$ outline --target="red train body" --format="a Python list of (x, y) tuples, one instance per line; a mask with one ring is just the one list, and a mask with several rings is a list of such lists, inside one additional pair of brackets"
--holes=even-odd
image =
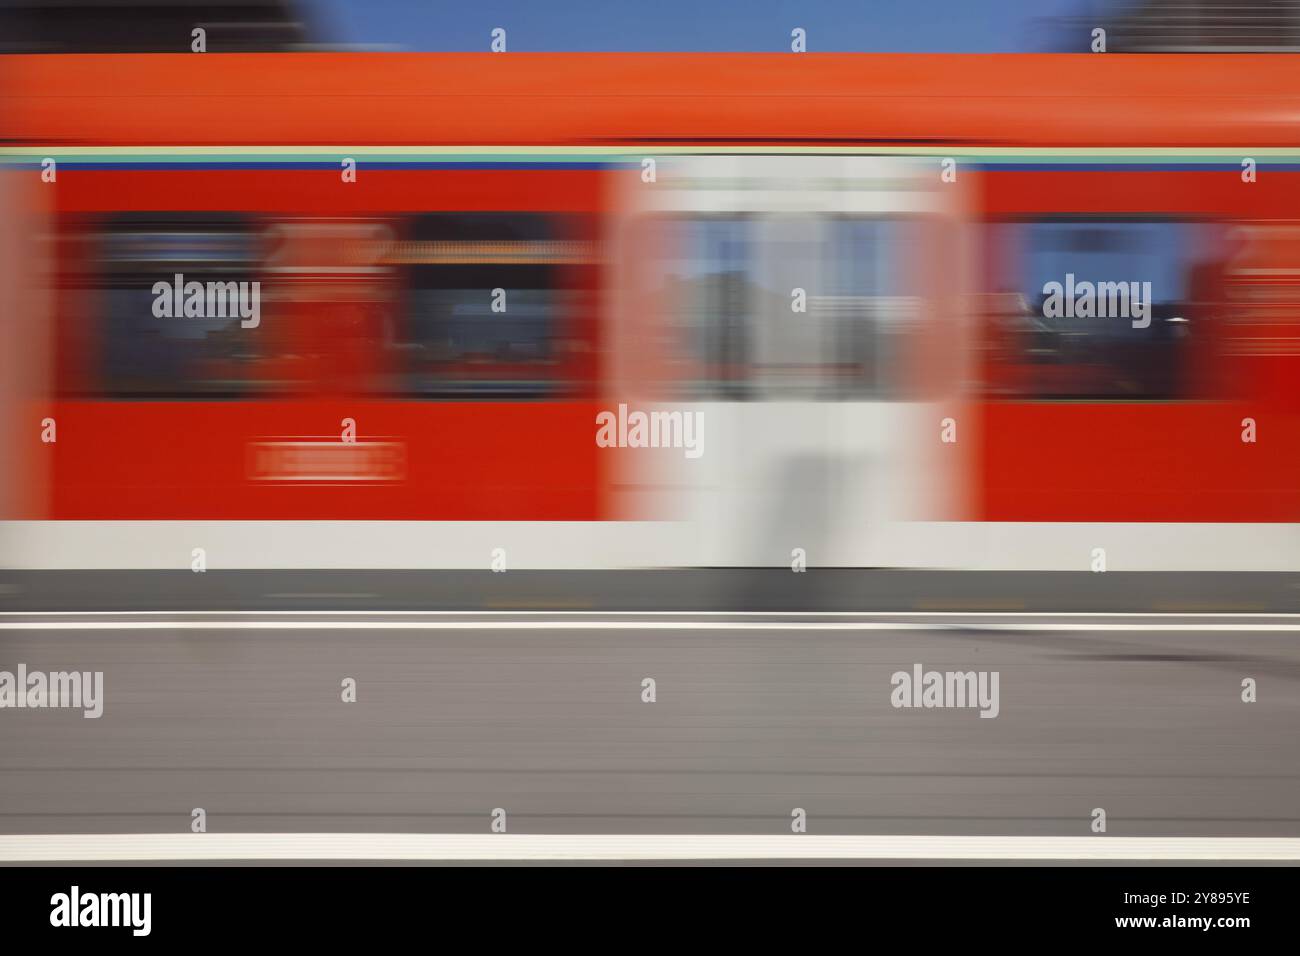
[[(8, 178), (49, 238), (51, 334), (9, 330), (50, 375), (10, 406), (22, 491), (9, 497), (8, 521), (604, 522), (673, 516), (626, 504), (628, 467), (593, 442), (594, 415), (625, 397), (622, 369), (650, 363), (644, 339), (617, 332), (623, 234), (638, 221), (623, 198), (642, 181), (641, 158), (730, 157), (739, 167), (759, 156), (882, 157), (944, 188), (942, 160), (956, 160), (947, 222), (958, 224), (970, 281), (927, 293), (903, 366), (947, 383), (922, 399), (935, 414), (961, 423), (960, 453), (935, 459), (953, 495), (919, 520), (948, 523), (1294, 523), (1300, 520), (1300, 195), (1300, 67), (1283, 58), (1098, 56), (604, 55), (381, 55), (9, 57), (0, 66)], [(1034, 293), (1044, 271), (1092, 256), (1091, 263), (1138, 262), (1182, 289), (1166, 310), (1189, 310), (1191, 338), (1134, 352), (1051, 330), (999, 338), (1008, 295)], [(213, 264), (237, 256), (265, 295), (256, 347), (216, 344), (200, 366), (159, 358), (147, 377), (131, 371), (170, 348), (121, 315), (150, 277)], [(346, 418), (376, 457), (353, 475), (332, 473), (328, 458), (277, 458), (277, 442), (336, 441)], [(501, 286), (528, 305), (507, 343), (474, 332), (482, 307), (464, 293)], [(963, 314), (961, 348), (932, 341), (951, 311)], [(444, 342), (417, 337), (434, 302)], [(35, 421), (56, 419), (58, 443), (37, 445)], [(42, 158), (56, 160), (57, 181), (41, 182)], [(355, 182), (340, 176), (345, 158), (357, 160)], [(1258, 441), (1241, 440), (1246, 418), (1258, 429)], [(198, 247), (187, 260), (167, 244)]]

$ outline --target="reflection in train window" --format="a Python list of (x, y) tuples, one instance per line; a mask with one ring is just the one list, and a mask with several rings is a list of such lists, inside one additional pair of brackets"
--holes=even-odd
[(424, 397), (534, 398), (559, 396), (571, 391), (572, 383), (564, 376), (565, 361), (576, 347), (572, 329), (573, 294), (563, 269), (588, 264), (594, 253), (588, 244), (569, 238), (552, 218), (535, 214), (429, 214), (413, 221), (408, 237), (395, 250), (389, 260), (403, 269), (406, 305), (391, 344), (400, 393)]
[(689, 399), (740, 399), (748, 396), (747, 369), (751, 347), (748, 313), (757, 294), (751, 223), (747, 218), (695, 218), (675, 217), (646, 224), (654, 233), (654, 247), (659, 255), (653, 275), (655, 312), (667, 335), (666, 358), (674, 385)]
[[(256, 243), (248, 221), (240, 216), (217, 213), (131, 214), (114, 217), (90, 237), (95, 261), (88, 264), (88, 299), (102, 318), (98, 330), (81, 315), (64, 316), (62, 332), (73, 347), (99, 356), (99, 390), (111, 398), (217, 398), (244, 395), (253, 389), (262, 352), (263, 328), (246, 328), (235, 297), (241, 285), (252, 295), (252, 282), (258, 281)], [(179, 274), (185, 283), (215, 284), (224, 307), (210, 309), (205, 297), (203, 315), (157, 314), (176, 310), (155, 307), (160, 296), (154, 292), (155, 283), (174, 285)], [(91, 390), (92, 382), (70, 383), (73, 391)]]
[(1049, 221), (995, 223), (987, 228), (985, 248), (990, 266), (988, 291), (981, 309), (985, 325), (985, 392), (991, 396), (1048, 399), (1174, 400), (1203, 394), (1197, 370), (1221, 350), (1224, 331), (1224, 290), (1219, 227), (1207, 222), (1063, 219)]
[(736, 217), (672, 217), (655, 221), (657, 310), (671, 331), (667, 347), (675, 385), (687, 398), (725, 400), (888, 398), (897, 388), (890, 375), (897, 371), (901, 337), (916, 306), (904, 275), (919, 236), (913, 223), (881, 219), (808, 216), (752, 216)]
[(840, 218), (829, 221), (827, 294), (813, 298), (815, 312), (824, 324), (823, 334), (830, 378), (826, 384), (840, 397), (893, 397), (904, 389), (901, 379), (905, 365), (903, 343), (911, 323), (918, 318), (918, 297), (910, 276), (921, 250), (921, 225), (915, 221)]

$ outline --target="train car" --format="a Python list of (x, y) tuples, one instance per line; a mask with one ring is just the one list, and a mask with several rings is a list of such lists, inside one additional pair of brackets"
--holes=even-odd
[(12, 56), (0, 64), (7, 323), (0, 564), (18, 568), (334, 567), (523, 568), (758, 566), (1182, 569), (1300, 569), (1300, 286), (1300, 148), (1294, 128), (1300, 73), (1289, 61), (1265, 57), (505, 54)]

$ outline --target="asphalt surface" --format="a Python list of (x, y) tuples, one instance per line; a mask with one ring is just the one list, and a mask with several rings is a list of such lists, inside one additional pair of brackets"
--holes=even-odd
[[(1289, 617), (932, 614), (623, 614), (558, 610), (550, 613), (304, 613), (0, 614), (0, 669), (104, 671), (104, 716), (85, 720), (80, 710), (0, 709), (0, 833), (188, 833), (194, 807), (206, 810), (208, 832), (326, 832), (487, 833), (496, 807), (506, 810), (509, 833), (790, 833), (792, 809), (805, 809), (809, 834), (1089, 835), (1093, 808), (1105, 808), (1108, 835), (1300, 837), (1300, 619)], [(901, 709), (891, 706), (891, 675), (917, 665), (940, 671), (998, 671), (998, 717), (985, 720), (972, 708)], [(1258, 701), (1241, 701), (1243, 678), (1257, 681)], [(342, 702), (341, 682), (357, 683), (357, 702)], [(654, 678), (656, 701), (643, 703), (643, 679)]]

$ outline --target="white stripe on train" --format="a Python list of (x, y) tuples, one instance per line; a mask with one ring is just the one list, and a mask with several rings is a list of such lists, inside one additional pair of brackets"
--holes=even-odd
[(306, 521), (0, 521), (0, 567), (18, 570), (59, 569), (190, 569), (192, 548), (204, 547), (207, 569), (460, 569), (488, 571), (494, 548), (505, 548), (507, 570), (726, 567), (790, 567), (790, 548), (805, 547), (809, 574), (821, 567), (880, 567), (1025, 571), (1089, 570), (1093, 548), (1105, 547), (1109, 571), (1300, 571), (1300, 523), (1251, 523), (896, 522), (844, 533), (819, 545), (773, 531), (756, 544), (753, 535), (728, 534), (726, 528), (668, 521), (519, 522)]

